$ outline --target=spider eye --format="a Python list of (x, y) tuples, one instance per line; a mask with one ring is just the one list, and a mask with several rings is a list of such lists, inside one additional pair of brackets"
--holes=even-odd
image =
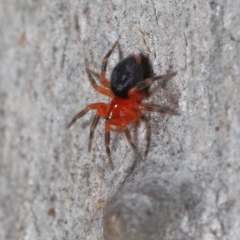
[(106, 119), (107, 121), (111, 120), (111, 116), (107, 116)]

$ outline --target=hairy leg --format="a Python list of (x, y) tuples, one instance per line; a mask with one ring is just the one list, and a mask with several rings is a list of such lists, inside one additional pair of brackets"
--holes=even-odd
[(118, 42), (116, 41), (112, 47), (109, 51), (105, 56), (102, 61), (102, 66), (100, 76), (100, 80), (104, 86), (108, 87), (109, 88), (110, 88), (110, 84), (111, 85), (109, 81), (107, 80), (105, 76), (106, 76), (106, 71), (108, 59), (115, 48)]
[(134, 143), (133, 143), (131, 135), (128, 128), (127, 127), (124, 131), (126, 137), (130, 145), (133, 150), (138, 156), (141, 160), (143, 160), (141, 155)]
[(110, 167), (113, 169), (114, 169), (113, 162), (111, 156), (110, 147), (109, 149), (110, 141), (110, 131), (111, 127), (109, 123), (105, 122), (105, 145), (108, 158)]
[(143, 99), (143, 95), (140, 93), (139, 92), (144, 89), (148, 87), (155, 81), (159, 80), (163, 81), (167, 80), (172, 77), (176, 75), (176, 73), (170, 73), (163, 75), (152, 78), (148, 78), (143, 81), (139, 83), (134, 87), (131, 89), (130, 89), (128, 93), (129, 97), (135, 100), (141, 100)]
[(89, 137), (88, 151), (90, 152), (91, 150), (92, 145), (92, 141), (94, 133), (94, 131), (100, 118), (99, 114), (97, 113), (95, 116), (95, 117), (92, 123)]
[(99, 92), (110, 97), (113, 97), (114, 96), (111, 90), (107, 88), (102, 87), (102, 86), (97, 85), (97, 84), (92, 75), (92, 73), (90, 69), (86, 68), (86, 69), (88, 76), (89, 79), (91, 83), (94, 88), (95, 89)]
[(133, 107), (139, 110), (144, 110), (154, 112), (158, 112), (164, 114), (174, 115), (178, 115), (180, 114), (170, 109), (162, 107), (156, 106), (151, 106), (144, 104), (138, 103), (140, 104), (137, 104)]
[(84, 109), (74, 116), (71, 121), (67, 126), (68, 128), (72, 126), (76, 121), (78, 119), (85, 115), (89, 110), (98, 110), (98, 113), (99, 111), (101, 117), (104, 117), (107, 113), (107, 109), (108, 105), (104, 103), (94, 103), (89, 105)]

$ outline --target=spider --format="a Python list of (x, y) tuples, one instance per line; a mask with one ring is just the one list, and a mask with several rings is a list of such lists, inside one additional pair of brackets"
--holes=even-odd
[(94, 131), (100, 118), (105, 118), (105, 145), (110, 167), (114, 169), (113, 163), (109, 146), (110, 144), (110, 131), (124, 132), (128, 142), (133, 150), (141, 160), (142, 156), (133, 142), (128, 126), (129, 124), (139, 120), (142, 116), (144, 110), (153, 112), (157, 112), (165, 114), (180, 115), (176, 112), (166, 108), (153, 106), (142, 103), (143, 99), (147, 97), (146, 90), (155, 80), (167, 80), (177, 74), (175, 73), (169, 73), (160, 76), (144, 79), (144, 68), (141, 55), (131, 55), (118, 63), (113, 70), (111, 75), (110, 82), (106, 77), (106, 72), (108, 59), (118, 43), (117, 40), (102, 60), (102, 64), (100, 76), (100, 80), (103, 86), (98, 85), (95, 81), (92, 75), (93, 73), (90, 69), (86, 68), (87, 74), (93, 88), (99, 92), (111, 98), (110, 103), (97, 102), (89, 105), (73, 117), (72, 121), (68, 125), (68, 129), (78, 119), (85, 115), (89, 110), (96, 110), (96, 114), (91, 126), (89, 138), (88, 149), (89, 153), (91, 150)]

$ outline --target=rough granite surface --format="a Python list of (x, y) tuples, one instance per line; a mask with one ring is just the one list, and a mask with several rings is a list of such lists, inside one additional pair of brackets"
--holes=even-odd
[[(73, 239), (127, 239), (200, 240), (240, 240), (240, 235), (240, 25), (240, 0), (189, 1), (165, 0), (138, 1), (102, 0), (95, 1), (79, 0), (42, 0), (1, 0), (0, 5), (0, 239), (28, 239), (32, 240)], [(131, 128), (134, 140), (145, 160), (141, 162), (137, 160), (123, 134), (111, 134), (111, 147), (115, 170), (111, 170), (107, 161), (104, 143), (104, 120), (100, 121), (95, 133), (91, 154), (87, 149), (89, 132), (94, 113), (89, 113), (67, 130), (66, 126), (74, 115), (90, 103), (110, 100), (92, 89), (85, 70), (86, 66), (99, 74), (103, 57), (117, 39), (123, 56), (142, 53), (148, 55), (156, 75), (176, 70), (177, 75), (162, 86), (153, 84), (148, 102), (176, 109), (181, 115), (176, 117), (146, 112), (144, 121)], [(107, 76), (119, 60), (118, 49), (109, 60)], [(131, 207), (131, 214), (123, 211)], [(149, 202), (150, 207), (143, 210)]]

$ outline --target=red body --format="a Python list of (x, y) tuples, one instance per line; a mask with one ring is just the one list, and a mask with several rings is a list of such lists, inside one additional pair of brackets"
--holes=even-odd
[(137, 103), (132, 99), (125, 99), (114, 97), (108, 106), (109, 106), (107, 110), (106, 115), (105, 114), (100, 117), (105, 117), (107, 122), (112, 125), (117, 126), (116, 131), (121, 131), (121, 129), (124, 130), (127, 126), (129, 124), (137, 120), (142, 116), (142, 112), (136, 108)]
[[(88, 150), (91, 150), (93, 134), (100, 117), (105, 119), (105, 145), (107, 154), (111, 168), (114, 169), (109, 146), (110, 142), (110, 131), (124, 132), (127, 139), (134, 152), (142, 159), (141, 155), (133, 142), (128, 127), (129, 124), (134, 122), (141, 118), (143, 110), (170, 114), (174, 115), (178, 115), (177, 113), (169, 109), (143, 104), (142, 101), (146, 96), (142, 91), (151, 85), (153, 81), (161, 79), (161, 80), (165, 80), (175, 75), (175, 73), (169, 73), (159, 77), (142, 79), (143, 75), (141, 60), (141, 56), (131, 56), (121, 61), (115, 68), (112, 80), (114, 84), (114, 88), (105, 76), (108, 58), (117, 44), (117, 41), (103, 59), (102, 64), (102, 70), (100, 74), (100, 80), (103, 86), (97, 84), (92, 76), (91, 70), (87, 69), (87, 73), (92, 86), (99, 92), (113, 99), (107, 104), (102, 102), (90, 104), (83, 110), (76, 115), (68, 125), (69, 127), (78, 119), (84, 115), (90, 110), (96, 110), (96, 114), (90, 130)], [(118, 91), (118, 86), (122, 90)]]

